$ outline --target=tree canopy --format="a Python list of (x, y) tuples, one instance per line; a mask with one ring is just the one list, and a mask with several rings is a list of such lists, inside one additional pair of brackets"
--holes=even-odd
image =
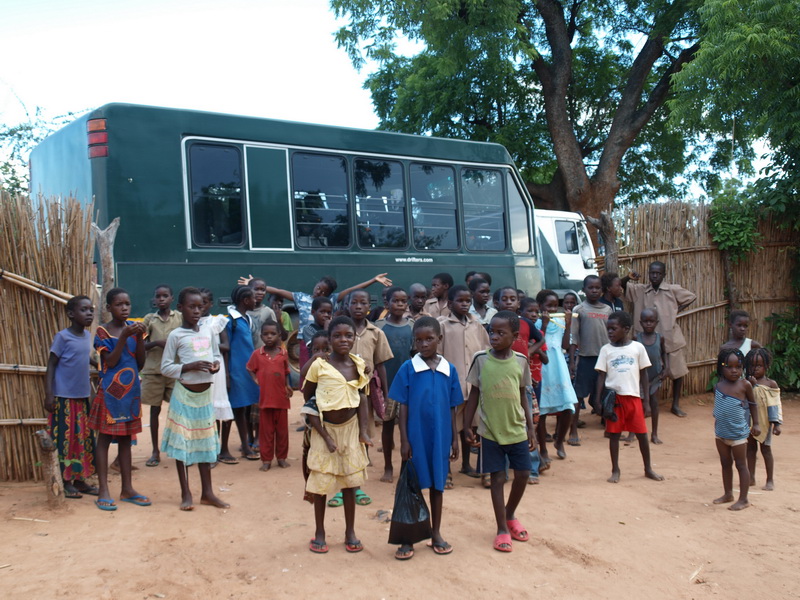
[[(690, 156), (685, 135), (670, 123), (664, 104), (672, 88), (672, 76), (691, 60), (698, 47), (699, 24), (696, 11), (702, 0), (416, 0), (331, 0), (336, 15), (348, 19), (336, 37), (357, 67), (374, 60), (378, 68), (366, 80), (383, 129), (500, 142), (511, 151), (538, 206), (582, 211), (596, 217), (609, 210), (618, 194), (627, 201), (682, 193), (676, 177), (685, 172)], [(402, 37), (422, 44), (422, 50), (409, 57), (398, 50)]]

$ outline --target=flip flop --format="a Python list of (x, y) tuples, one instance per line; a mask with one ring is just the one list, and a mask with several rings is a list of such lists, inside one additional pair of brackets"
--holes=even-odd
[(355, 500), (356, 504), (364, 506), (364, 505), (368, 505), (372, 503), (372, 499), (361, 489), (357, 489), (355, 493)]
[(75, 488), (73, 484), (64, 484), (64, 494), (66, 498), (71, 499), (79, 499), (83, 497), (83, 495), (80, 491)]
[(518, 519), (507, 520), (507, 525), (509, 529), (511, 537), (516, 541), (525, 542), (529, 541), (529, 536), (527, 532)]
[(580, 438), (576, 437), (572, 437), (567, 440), (567, 444), (571, 446), (581, 446)]
[(513, 552), (511, 536), (508, 534), (498, 534), (494, 541), (493, 548), (498, 551), (503, 552)]
[(459, 470), (459, 473), (465, 474), (469, 477), (474, 478), (480, 478), (481, 474), (477, 471), (473, 469), (469, 468), (471, 469), (463, 469)]
[(341, 492), (337, 492), (332, 498), (327, 501), (327, 505), (330, 507), (339, 507), (343, 505), (343, 497)]
[(160, 459), (157, 459), (151, 458), (146, 461), (145, 466), (148, 467), (155, 467), (159, 466), (160, 462)]
[(150, 506), (152, 503), (147, 497), (140, 494), (138, 494), (128, 498), (121, 498), (121, 501), (130, 503), (134, 504), (138, 506)]
[(312, 539), (309, 544), (309, 550), (314, 553), (323, 554), (329, 551), (327, 544), (318, 542), (316, 540)]
[(345, 542), (345, 548), (347, 552), (352, 553), (356, 553), (361, 552), (364, 548), (363, 544), (358, 540), (352, 542)]
[(239, 462), (236, 458), (232, 457), (224, 457), (218, 456), (218, 462), (225, 464), (231, 465), (235, 465), (240, 463)]
[(105, 511), (117, 511), (117, 506), (112, 498), (99, 498), (94, 502), (99, 509)]
[(248, 460), (254, 461), (259, 460), (260, 460), (260, 454), (255, 452), (251, 452), (249, 453), (242, 456), (242, 457)]
[(528, 479), (528, 485), (535, 485), (540, 483), (539, 478), (531, 475)]
[(440, 555), (445, 555), (449, 554), (453, 552), (453, 548), (450, 544), (445, 541), (441, 542), (434, 542), (430, 540), (425, 544), (433, 550), (435, 554)]
[(84, 487), (80, 488), (75, 487), (79, 493), (86, 495), (95, 496), (99, 496), (99, 490), (97, 486), (89, 485), (84, 483)]
[(408, 545), (401, 545), (394, 555), (395, 559), (402, 561), (411, 559), (414, 555), (414, 550), (412, 546)]
[(491, 488), (491, 480), (490, 475), (486, 474), (482, 474), (481, 481), (484, 488), (489, 489)]
[(452, 475), (451, 473), (448, 473), (446, 480), (446, 482), (444, 488), (445, 490), (449, 490), (454, 488), (454, 484), (453, 480)]

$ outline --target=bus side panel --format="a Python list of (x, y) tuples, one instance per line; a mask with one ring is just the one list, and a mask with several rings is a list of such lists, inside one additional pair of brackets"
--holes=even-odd
[(247, 179), (251, 244), (251, 249), (285, 249), (289, 250), (293, 249), (288, 177), (287, 154), (286, 150), (262, 148), (246, 147)]

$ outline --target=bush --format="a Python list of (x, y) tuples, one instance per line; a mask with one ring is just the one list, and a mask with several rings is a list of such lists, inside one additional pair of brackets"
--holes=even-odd
[(781, 313), (774, 313), (766, 319), (774, 323), (773, 341), (768, 347), (774, 356), (771, 370), (771, 375), (778, 383), (783, 391), (796, 391), (800, 389), (800, 309), (793, 308)]

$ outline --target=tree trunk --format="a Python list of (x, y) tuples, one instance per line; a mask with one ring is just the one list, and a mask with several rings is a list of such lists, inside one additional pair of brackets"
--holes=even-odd
[(618, 273), (619, 249), (614, 224), (610, 216), (609, 212), (601, 211), (598, 219), (586, 214), (586, 220), (597, 228), (603, 239), (605, 250), (605, 259), (603, 271), (607, 273)]
[(725, 291), (729, 304), (729, 310), (737, 309), (740, 307), (738, 291), (734, 282), (733, 273), (733, 265), (729, 251), (725, 250), (720, 250), (726, 284)]
[(66, 499), (64, 489), (63, 481), (60, 468), (58, 461), (58, 455), (55, 444), (46, 430), (39, 430), (34, 433), (37, 438), (41, 461), (44, 473), (45, 490), (47, 495), (48, 506), (52, 509), (56, 509), (63, 508)]
[[(106, 229), (101, 230), (96, 223), (92, 223), (92, 229), (95, 235), (96, 242), (100, 255), (103, 281), (101, 299), (101, 304), (105, 307), (105, 297), (108, 291), (112, 289), (115, 283), (114, 260), (114, 247), (115, 237), (120, 224), (120, 218), (116, 216)], [(102, 322), (110, 321), (110, 315), (104, 308), (102, 312)]]

